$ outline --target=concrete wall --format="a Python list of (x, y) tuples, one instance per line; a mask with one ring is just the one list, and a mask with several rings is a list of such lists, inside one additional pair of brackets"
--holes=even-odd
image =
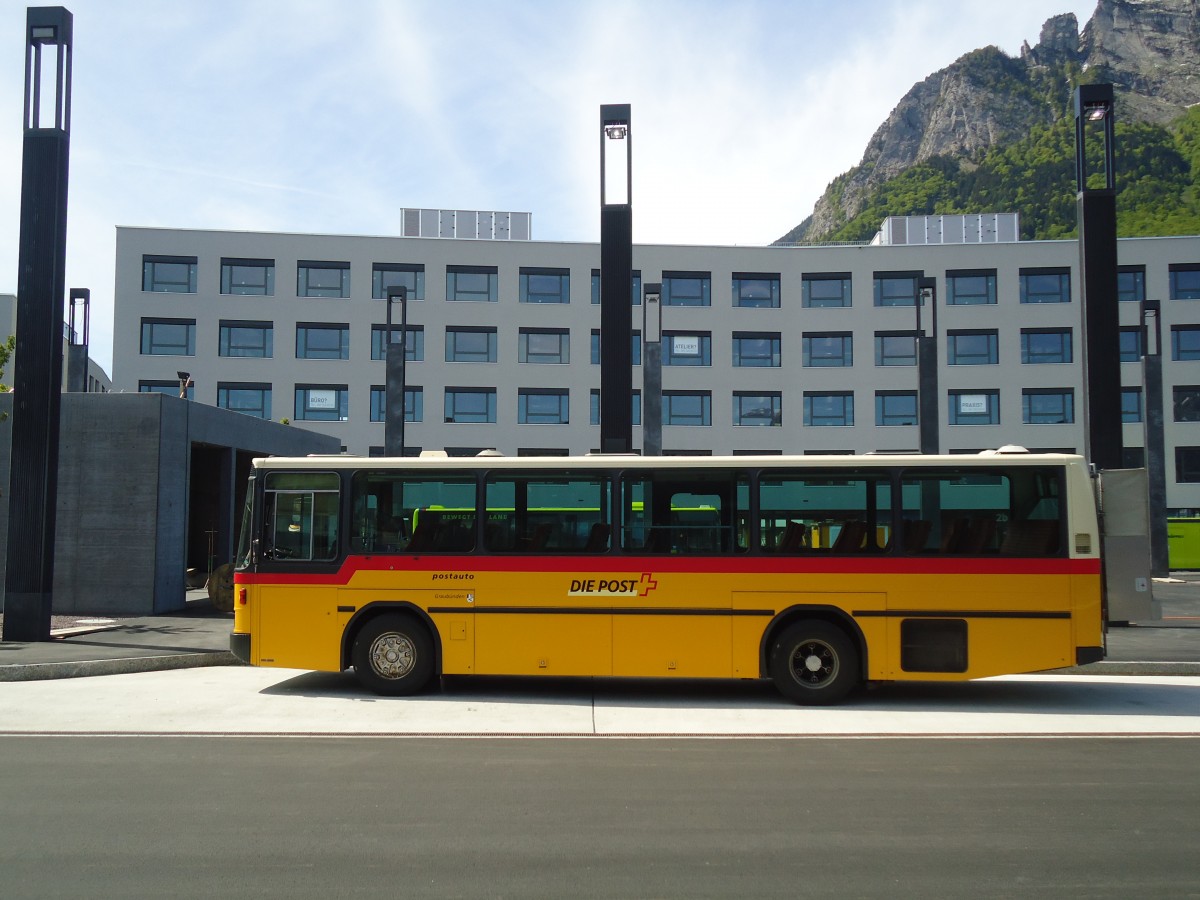
[[(219, 562), (229, 561), (236, 524), (235, 455), (335, 453), (340, 443), (334, 438), (159, 394), (63, 394), (62, 404), (53, 609), (55, 613), (145, 615), (184, 609), (192, 448), (201, 445), (228, 453), (230, 463), (210, 489), (223, 495)], [(7, 550), (7, 528), (20, 526), (8, 521), (10, 418), (0, 423), (0, 575)], [(12, 395), (0, 395), (0, 412), (11, 413)]]

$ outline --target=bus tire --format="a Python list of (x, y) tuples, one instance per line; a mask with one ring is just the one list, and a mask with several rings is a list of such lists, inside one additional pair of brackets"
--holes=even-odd
[(842, 701), (859, 683), (859, 654), (853, 642), (843, 630), (827, 622), (815, 620), (806, 620), (787, 627), (773, 640), (769, 660), (769, 673), (778, 691), (792, 701), (804, 705), (829, 705)]
[(352, 649), (352, 659), (356, 676), (364, 686), (378, 694), (395, 696), (416, 694), (425, 688), (431, 679), (434, 671), (434, 657), (432, 640), (427, 629), (412, 616), (397, 614), (388, 614), (372, 619), (358, 633)]

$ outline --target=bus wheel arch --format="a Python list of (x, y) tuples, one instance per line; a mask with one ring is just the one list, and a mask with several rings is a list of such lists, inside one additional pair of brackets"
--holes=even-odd
[(783, 695), (796, 702), (808, 705), (835, 704), (866, 682), (867, 664), (866, 644), (858, 625), (841, 611), (830, 607), (795, 607), (780, 613), (765, 632), (761, 649), (761, 672), (771, 679)]
[(440, 648), (436, 630), (420, 610), (406, 603), (376, 603), (364, 608), (346, 629), (343, 652), (343, 667), (352, 665), (359, 680), (373, 692), (389, 695), (405, 695), (418, 693), (428, 685), (441, 669)]

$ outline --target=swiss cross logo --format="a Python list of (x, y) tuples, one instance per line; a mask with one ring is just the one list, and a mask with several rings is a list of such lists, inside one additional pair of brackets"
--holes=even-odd
[(639, 596), (645, 597), (653, 590), (657, 588), (657, 581), (652, 577), (652, 573), (643, 572), (639, 584)]

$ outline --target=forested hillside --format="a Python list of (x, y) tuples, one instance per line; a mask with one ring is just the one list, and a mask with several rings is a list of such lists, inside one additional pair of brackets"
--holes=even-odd
[[(935, 157), (914, 166), (871, 192), (862, 211), (826, 238), (832, 241), (870, 240), (885, 217), (895, 215), (997, 212), (1019, 211), (1022, 239), (1050, 239), (1076, 236), (1076, 191), (1074, 119), (1065, 117), (1053, 125), (1035, 126), (1026, 138), (987, 151), (977, 163), (952, 156)], [(1200, 199), (1195, 176), (1200, 173), (1200, 108), (1194, 108), (1168, 127), (1139, 123), (1117, 125), (1115, 139), (1118, 227), (1120, 236), (1200, 234)], [(829, 188), (836, 197), (838, 180)]]

